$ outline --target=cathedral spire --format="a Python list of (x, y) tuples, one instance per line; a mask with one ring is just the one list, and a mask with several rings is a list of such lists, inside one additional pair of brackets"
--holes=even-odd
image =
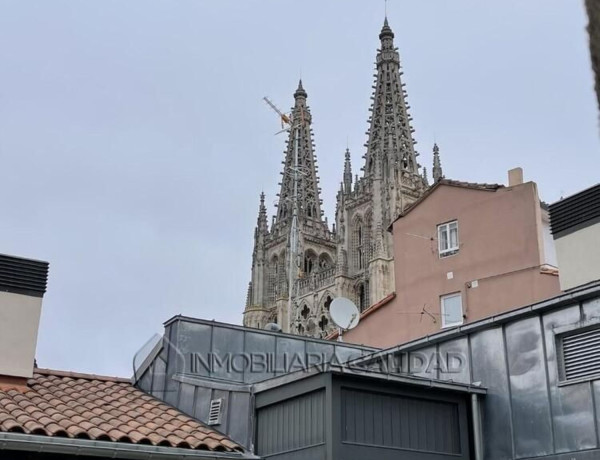
[(349, 149), (347, 147), (345, 154), (344, 170), (343, 179), (343, 189), (345, 194), (351, 193), (352, 189), (352, 175), (351, 158)]
[(290, 224), (293, 213), (294, 179), (294, 169), (296, 149), (296, 141), (298, 150), (298, 182), (297, 186), (298, 208), (298, 218), (300, 222), (309, 220), (326, 226), (322, 217), (320, 191), (311, 125), (312, 119), (310, 110), (306, 103), (307, 94), (300, 79), (298, 87), (294, 93), (295, 104), (292, 110), (291, 118), (293, 122), (289, 134), (285, 155), (279, 199), (274, 226), (280, 229)]
[(401, 78), (402, 74), (399, 54), (394, 44), (394, 34), (386, 18), (379, 36), (381, 44), (376, 56), (376, 68), (369, 122), (367, 149), (363, 170), (366, 183), (370, 185), (373, 195), (373, 229), (379, 225), (384, 229), (411, 202), (417, 199), (426, 187), (423, 177), (419, 173), (418, 154), (415, 149), (416, 142), (413, 137), (407, 95)]
[(437, 144), (438, 143), (434, 143), (433, 152), (433, 178), (434, 182), (436, 182), (444, 177), (441, 165), (439, 153), (439, 148)]
[(257, 221), (257, 231), (261, 233), (268, 233), (267, 211), (264, 203), (265, 199), (265, 195), (264, 192), (261, 192), (260, 197), (259, 211)]
[(423, 169), (423, 180), (426, 186), (429, 186), (428, 178), (427, 173), (427, 169), (425, 166)]
[(391, 169), (398, 169), (414, 174), (418, 174), (417, 154), (414, 147), (413, 130), (410, 124), (411, 118), (408, 112), (409, 108), (406, 99), (406, 94), (401, 78), (401, 70), (399, 54), (394, 45), (394, 34), (386, 18), (384, 24), (379, 35), (381, 45), (376, 57), (376, 69), (374, 89), (372, 100), (370, 123), (368, 134), (366, 161), (364, 170), (367, 177), (375, 171), (376, 162), (381, 162), (384, 176), (391, 177)]
[(379, 36), (380, 40), (383, 40), (384, 37), (389, 37), (393, 39), (394, 38), (394, 34), (392, 30), (389, 25), (387, 17), (387, 15), (384, 20), (384, 24), (382, 28), (381, 32)]
[(295, 92), (294, 94), (294, 98), (297, 99), (299, 97), (307, 98), (307, 94), (303, 87), (302, 83), (302, 79), (300, 79), (299, 82), (298, 87)]

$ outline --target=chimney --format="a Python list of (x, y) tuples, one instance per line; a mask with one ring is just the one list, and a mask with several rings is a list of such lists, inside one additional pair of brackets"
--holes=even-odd
[(42, 304), (42, 298), (46, 290), (48, 267), (48, 262), (27, 259), (0, 254), (0, 387), (25, 385), (27, 379), (33, 375), (34, 362), (38, 330)]
[(523, 183), (523, 170), (521, 167), (517, 167), (508, 171), (508, 185), (509, 187), (519, 185)]

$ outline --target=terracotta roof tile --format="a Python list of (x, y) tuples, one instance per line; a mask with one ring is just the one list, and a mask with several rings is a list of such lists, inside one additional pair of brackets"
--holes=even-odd
[(0, 431), (28, 433), (39, 435), (101, 440), (125, 443), (145, 444), (216, 451), (242, 452), (243, 448), (223, 435), (133, 387), (129, 380), (117, 378), (50, 370), (36, 369), (33, 377), (29, 379), (25, 391), (0, 390)]

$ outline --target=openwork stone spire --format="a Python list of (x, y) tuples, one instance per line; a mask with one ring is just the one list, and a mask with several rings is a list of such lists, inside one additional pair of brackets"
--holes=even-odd
[(346, 193), (350, 193), (352, 190), (352, 176), (351, 157), (349, 149), (347, 147), (345, 154), (344, 170), (343, 177), (343, 191)]
[(434, 143), (433, 152), (433, 171), (432, 169), (434, 183), (443, 178), (443, 174), (439, 153), (439, 148), (437, 144), (438, 143)]
[(267, 212), (265, 204), (265, 196), (264, 192), (261, 192), (260, 197), (259, 212), (257, 220), (257, 232), (267, 233), (268, 229)]
[[(307, 95), (300, 79), (298, 87), (294, 94), (295, 104), (292, 110), (292, 120), (300, 125), (298, 147), (298, 217), (300, 223), (310, 221), (324, 225), (321, 208), (322, 202), (319, 195), (320, 191), (311, 125), (312, 119), (309, 108), (306, 103)], [(293, 212), (295, 139), (296, 130), (291, 128), (286, 150), (278, 205), (274, 225), (275, 229), (280, 229), (290, 224)]]
[(376, 162), (381, 161), (382, 173), (385, 174), (395, 167), (418, 175), (418, 165), (414, 146), (415, 142), (412, 136), (413, 130), (410, 124), (411, 118), (408, 112), (409, 107), (406, 101), (406, 96), (401, 79), (400, 62), (399, 54), (394, 46), (394, 34), (386, 18), (382, 29), (379, 35), (381, 42), (381, 47), (378, 51), (376, 59), (376, 69), (373, 99), (368, 136), (365, 172), (366, 177), (376, 172)]

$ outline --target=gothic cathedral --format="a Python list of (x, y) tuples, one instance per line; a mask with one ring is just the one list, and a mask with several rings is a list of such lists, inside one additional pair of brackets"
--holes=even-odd
[[(335, 223), (331, 230), (321, 208), (320, 192), (307, 96), (301, 81), (294, 95), (295, 102), (291, 115), (292, 119), (302, 117), (303, 122), (296, 132), (289, 131), (277, 211), (269, 228), (264, 194), (261, 194), (252, 259), (252, 272), (244, 314), (244, 326), (260, 328), (271, 322), (279, 324), (285, 332), (315, 337), (325, 337), (335, 329), (328, 312), (331, 301), (340, 296), (352, 299), (362, 312), (394, 291), (394, 274), (392, 236), (387, 230), (391, 222), (409, 205), (421, 196), (428, 186), (425, 169), (420, 174), (412, 133), (398, 52), (394, 45), (394, 34), (386, 20), (379, 36), (381, 45), (376, 57), (376, 77), (370, 112), (368, 138), (362, 177), (353, 177), (349, 150), (345, 154), (343, 177), (337, 196)], [(289, 239), (293, 216), (292, 201), (295, 184), (296, 190), (298, 241), (298, 261), (293, 265), (292, 308), (288, 315)], [(442, 176), (438, 148), (434, 146), (434, 181)], [(294, 182), (295, 152), (299, 174)]]

